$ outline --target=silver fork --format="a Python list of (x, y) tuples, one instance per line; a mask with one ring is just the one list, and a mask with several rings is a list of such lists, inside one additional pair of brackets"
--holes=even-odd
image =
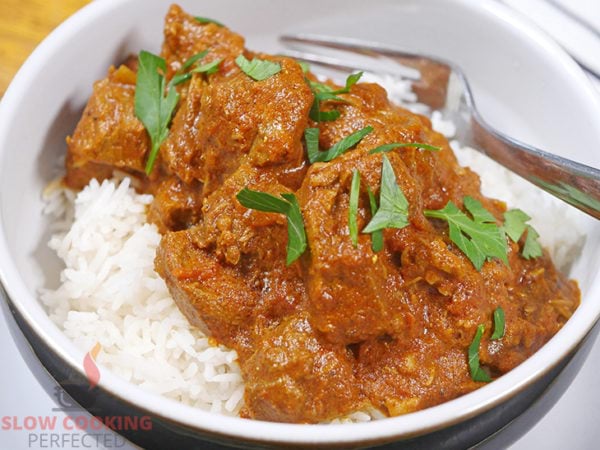
[[(298, 34), (279, 37), (289, 47), (303, 49), (308, 46), (317, 49), (314, 53), (297, 50), (286, 51), (286, 55), (328, 68), (345, 71), (367, 70), (373, 72), (373, 60), (379, 61), (378, 69), (410, 82), (418, 102), (426, 105), (433, 110), (439, 110), (445, 118), (453, 121), (457, 130), (456, 137), (462, 144), (474, 147), (512, 171), (544, 190), (596, 218), (600, 220), (600, 170), (547, 152), (517, 140), (491, 127), (481, 116), (477, 109), (468, 81), (460, 68), (450, 62), (424, 55), (404, 52), (387, 46), (348, 38), (330, 37), (320, 35)], [(344, 52), (345, 57), (326, 55), (327, 49)]]

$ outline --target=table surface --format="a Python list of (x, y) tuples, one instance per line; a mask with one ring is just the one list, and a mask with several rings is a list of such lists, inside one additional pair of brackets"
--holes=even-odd
[[(598, 447), (600, 440), (600, 428), (596, 423), (600, 413), (600, 392), (597, 381), (597, 375), (600, 371), (600, 338), (595, 344), (591, 354), (578, 376), (554, 408), (536, 425), (511, 447), (515, 450), (536, 448), (561, 449), (567, 446), (573, 449), (589, 449)], [(5, 91), (10, 81), (22, 63), (40, 41), (63, 20), (90, 0), (0, 0), (0, 59), (0, 98)], [(65, 413), (54, 413), (55, 402), (42, 389), (24, 363), (6, 327), (4, 318), (0, 316), (0, 359), (4, 368), (0, 372), (0, 418), (15, 417), (58, 415), (60, 424)], [(41, 444), (29, 441), (32, 437), (29, 431), (4, 430), (0, 429), (0, 448), (20, 449), (39, 448)], [(593, 10), (593, 18), (600, 24), (600, 10), (597, 0), (559, 0), (577, 12), (585, 14)], [(72, 434), (71, 441), (65, 442), (63, 448), (83, 447), (83, 431), (58, 430)], [(90, 448), (113, 448), (128, 449), (128, 445), (121, 442), (101, 442), (85, 443)]]

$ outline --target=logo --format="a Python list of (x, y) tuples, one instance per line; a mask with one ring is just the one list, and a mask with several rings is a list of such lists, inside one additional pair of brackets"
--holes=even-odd
[(87, 352), (84, 358), (83, 362), (83, 366), (89, 385), (89, 390), (91, 390), (97, 386), (99, 382), (100, 378), (100, 372), (95, 362), (97, 356), (101, 349), (101, 345), (97, 342), (91, 350)]
[[(99, 397), (94, 390), (100, 381), (100, 370), (95, 362), (102, 346), (97, 342), (85, 355), (83, 361), (84, 377), (77, 375), (72, 379), (59, 381), (60, 385), (56, 386), (54, 395), (58, 405), (51, 414), (39, 416), (0, 416), (0, 431), (26, 431), (28, 436), (28, 448), (104, 448), (108, 449), (125, 447), (126, 439), (118, 433), (152, 431), (153, 423), (150, 416), (133, 413), (129, 415), (107, 415), (101, 406), (96, 404)], [(76, 402), (69, 392), (73, 392), (78, 400)]]

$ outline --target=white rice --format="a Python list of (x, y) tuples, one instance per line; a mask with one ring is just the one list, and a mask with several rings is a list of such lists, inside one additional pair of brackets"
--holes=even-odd
[[(49, 244), (65, 264), (60, 276), (61, 284), (57, 290), (42, 290), (41, 297), (51, 318), (82, 351), (88, 351), (98, 342), (102, 346), (97, 360), (102, 366), (126, 380), (143, 388), (189, 405), (222, 414), (237, 415), (243, 404), (244, 388), (235, 350), (211, 345), (208, 337), (189, 324), (171, 298), (164, 282), (154, 270), (154, 257), (160, 236), (155, 226), (146, 223), (145, 208), (152, 200), (151, 195), (138, 195), (131, 186), (128, 178), (99, 182), (94, 180), (78, 194), (50, 185), (45, 194), (47, 204), (44, 212), (51, 217), (54, 234)], [(481, 175), (483, 194), (505, 200), (510, 207), (519, 207), (532, 216), (532, 224), (540, 233), (542, 242), (562, 270), (566, 272), (583, 247), (585, 235), (579, 226), (577, 211), (526, 182), (473, 149), (462, 148), (458, 142), (451, 141), (460, 163), (468, 166)], [(380, 83), (386, 87), (392, 101), (403, 104), (414, 101), (408, 85), (367, 74), (364, 79)], [(452, 140), (455, 132), (454, 124), (443, 120), (437, 111), (431, 114), (434, 128)], [(360, 422), (382, 417), (378, 411), (359, 411), (333, 422), (338, 423)], [(553, 217), (560, 217), (567, 233), (555, 234)], [(411, 109), (421, 113), (427, 112), (424, 106), (411, 104)]]
[(102, 346), (97, 360), (102, 366), (128, 381), (148, 390), (199, 408), (236, 416), (242, 406), (244, 389), (235, 351), (210, 344), (208, 337), (190, 325), (173, 301), (164, 282), (154, 270), (153, 262), (160, 236), (155, 226), (146, 223), (145, 207), (153, 200), (150, 195), (138, 195), (131, 186), (128, 178), (119, 181), (105, 181), (100, 185), (95, 179), (77, 195), (63, 189), (50, 191), (45, 212), (53, 217), (53, 225), (59, 228), (48, 243), (66, 265), (60, 275), (61, 286), (56, 290), (43, 290), (41, 297), (52, 319), (76, 345), (86, 352), (98, 342)]

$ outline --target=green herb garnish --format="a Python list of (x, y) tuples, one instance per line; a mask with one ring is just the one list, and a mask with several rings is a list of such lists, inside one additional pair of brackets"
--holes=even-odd
[(472, 380), (480, 382), (488, 382), (492, 381), (489, 375), (480, 367), (479, 352), (480, 344), (482, 336), (485, 330), (484, 324), (480, 324), (477, 328), (477, 330), (472, 342), (468, 349), (468, 362)]
[(224, 24), (216, 20), (210, 18), (197, 16), (193, 18), (198, 22), (202, 24), (207, 24), (212, 23), (220, 27), (224, 27)]
[(397, 148), (412, 147), (432, 151), (440, 151), (442, 148), (434, 146), (428, 144), (418, 143), (391, 143), (389, 144), (385, 144), (377, 147), (369, 151), (369, 154), (383, 153), (388, 152)]
[(522, 235), (525, 231), (527, 227), (526, 222), (532, 218), (520, 209), (513, 209), (505, 212), (504, 215), (504, 221), (503, 228), (505, 232), (514, 242), (518, 242)]
[[(335, 90), (326, 84), (309, 80), (309, 85), (315, 94), (322, 100), (329, 100), (333, 99), (332, 96), (349, 93), (351, 88), (359, 81), (363, 74), (363, 72), (359, 72), (349, 75), (346, 80), (345, 87)], [(336, 100), (345, 101), (342, 99), (334, 99)]]
[(310, 163), (321, 162), (328, 162), (341, 155), (356, 145), (367, 135), (373, 131), (372, 126), (368, 126), (353, 133), (339, 141), (328, 150), (323, 152), (319, 150), (319, 128), (309, 128), (305, 130), (305, 138), (307, 146), (307, 153)]
[(185, 72), (188, 69), (198, 61), (203, 58), (208, 54), (208, 50), (204, 50), (204, 51), (197, 53), (191, 57), (186, 61), (185, 61), (178, 72), (181, 73)]
[(400, 229), (405, 227), (409, 224), (408, 219), (408, 202), (402, 191), (396, 181), (396, 177), (390, 162), (386, 155), (383, 155), (383, 160), (382, 164), (379, 208), (367, 226), (363, 229), (362, 233), (370, 233), (387, 228), (396, 228)]
[(508, 235), (511, 240), (518, 242), (524, 233), (527, 232), (527, 234), (522, 251), (522, 256), (527, 259), (536, 258), (542, 256), (543, 253), (542, 248), (538, 241), (539, 235), (533, 227), (526, 223), (532, 218), (520, 209), (513, 209), (505, 212), (504, 217), (505, 221), (503, 227), (504, 232)]
[(463, 201), (466, 209), (471, 214), (472, 219), (463, 212), (451, 201), (441, 210), (425, 210), (424, 215), (430, 218), (437, 218), (447, 221), (449, 226), (449, 237), (471, 261), (477, 270), (480, 270), (486, 260), (496, 257), (508, 265), (507, 246), (503, 231), (496, 223), (494, 216), (485, 209), (480, 202), (469, 196), (465, 196)]
[(149, 52), (141, 51), (138, 57), (138, 69), (135, 96), (135, 115), (144, 125), (151, 141), (151, 149), (145, 167), (146, 174), (150, 174), (162, 143), (168, 135), (172, 115), (179, 100), (179, 96), (174, 87), (170, 86), (165, 96), (166, 85), (165, 74), (167, 69), (165, 60)]
[(189, 68), (199, 60), (208, 54), (208, 50), (196, 54), (189, 58), (175, 74), (169, 83), (168, 88), (182, 83), (190, 79), (193, 73), (205, 73), (209, 75), (217, 71), (220, 63), (223, 59), (217, 59), (209, 63), (198, 66), (193, 69), (188, 71)]
[[(337, 110), (333, 110), (327, 111), (318, 110), (313, 114), (311, 116), (312, 119), (317, 122), (332, 121), (336, 120), (340, 117), (341, 113)], [(316, 119), (312, 118), (316, 116)]]
[(303, 73), (306, 74), (310, 71), (310, 66), (308, 62), (297, 60), (299, 61), (297, 61), (300, 66)]
[(352, 86), (357, 83), (364, 73), (359, 71), (358, 73), (349, 75), (346, 80), (344, 87), (336, 90), (323, 83), (313, 81), (306, 79), (313, 93), (314, 99), (309, 115), (312, 120), (316, 122), (325, 121), (332, 121), (337, 119), (340, 115), (339, 111), (329, 111), (325, 112), (320, 110), (320, 103), (326, 101), (332, 101), (345, 102), (347, 101), (337, 96), (341, 94), (349, 93)]
[(199, 66), (191, 70), (190, 73), (204, 73), (208, 75), (210, 75), (218, 71), (218, 67), (221, 62), (222, 62), (222, 58), (217, 59), (210, 62)]
[[(384, 242), (383, 239), (383, 234), (382, 230), (378, 230), (371, 233), (371, 239), (372, 249), (374, 252), (378, 252), (382, 250)], [(369, 198), (371, 213), (372, 217), (376, 215), (378, 209), (376, 200), (375, 196), (369, 186), (367, 184), (367, 190)]]
[(501, 339), (505, 333), (505, 313), (501, 307), (497, 307), (494, 311), (493, 315), (494, 323), (494, 331), (490, 339), (493, 340)]
[(299, 258), (306, 249), (307, 245), (307, 240), (301, 210), (296, 198), (294, 194), (288, 193), (281, 194), (282, 199), (268, 193), (252, 190), (245, 188), (238, 193), (236, 197), (240, 204), (247, 208), (265, 212), (280, 213), (286, 216), (288, 228), (288, 238), (286, 264), (289, 265)]
[(542, 248), (538, 241), (539, 235), (535, 229), (529, 225), (527, 227), (527, 234), (526, 238), (525, 243), (522, 250), (522, 255), (525, 259), (529, 259), (536, 258), (542, 256), (543, 252)]
[(350, 194), (349, 205), (349, 211), (348, 222), (349, 232), (352, 244), (356, 248), (358, 245), (358, 227), (357, 223), (358, 207), (360, 188), (360, 172), (354, 168), (352, 178)]
[(239, 68), (247, 75), (256, 81), (262, 81), (280, 72), (282, 66), (278, 63), (266, 60), (262, 60), (258, 58), (253, 58), (251, 62), (243, 55), (239, 55), (235, 61)]

